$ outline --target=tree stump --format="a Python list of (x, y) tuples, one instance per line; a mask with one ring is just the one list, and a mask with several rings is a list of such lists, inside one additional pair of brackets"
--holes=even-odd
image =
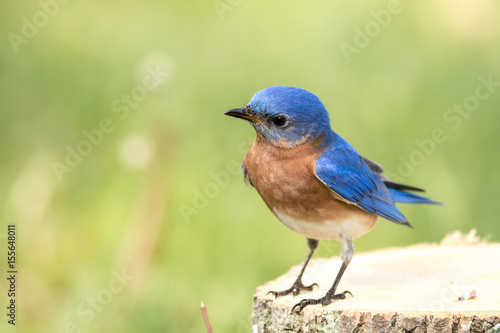
[(293, 283), (302, 265), (294, 266), (284, 275), (257, 288), (254, 298), (252, 320), (252, 332), (383, 332), (500, 332), (500, 244), (483, 243), (469, 244), (452, 244), (444, 239), (441, 244), (422, 244), (404, 248), (396, 248), (356, 254), (340, 282), (337, 292), (348, 290), (355, 296), (341, 300), (335, 300), (328, 306), (315, 305), (306, 307), (300, 314), (291, 311), (292, 307), (303, 298), (321, 298), (330, 287), (341, 264), (341, 258), (317, 259), (310, 262), (303, 279), (305, 285), (317, 282), (320, 287), (311, 292), (306, 292), (294, 297), (290, 295), (275, 299), (273, 295), (266, 296), (267, 291), (288, 289)]

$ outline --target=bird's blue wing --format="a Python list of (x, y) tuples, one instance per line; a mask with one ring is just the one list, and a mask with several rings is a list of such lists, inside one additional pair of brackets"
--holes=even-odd
[(347, 144), (333, 149), (327, 149), (317, 160), (315, 166), (315, 172), (320, 181), (322, 182), (343, 199), (349, 203), (353, 204), (370, 213), (378, 215), (396, 223), (409, 225), (407, 220), (395, 205), (390, 193), (378, 174), (371, 170), (356, 151)]

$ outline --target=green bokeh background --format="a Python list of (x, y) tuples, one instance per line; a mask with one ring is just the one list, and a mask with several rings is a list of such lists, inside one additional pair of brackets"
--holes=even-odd
[[(60, 6), (38, 29), (25, 43), (12, 47), (9, 32), (22, 36), (23, 17), (32, 22), (42, 6), (38, 3), (7, 2), (2, 5), (0, 55), (0, 140), (1, 266), (5, 268), (7, 224), (17, 224), (18, 322), (15, 328), (7, 324), (3, 309), (1, 326), (13, 332), (204, 332), (199, 306), (202, 299), (206, 304), (215, 332), (249, 332), (252, 295), (257, 286), (284, 273), (290, 266), (300, 263), (307, 252), (306, 241), (280, 224), (253, 190), (230, 167), (240, 163), (254, 136), (252, 127), (223, 115), (223, 111), (244, 105), (256, 91), (276, 84), (302, 87), (318, 95), (330, 112), (333, 128), (364, 155), (384, 165), (389, 173), (405, 183), (426, 188), (430, 197), (444, 202), (444, 206), (401, 206), (415, 230), (384, 221), (354, 243), (358, 252), (424, 242), (439, 242), (449, 231), (477, 229), (479, 234), (500, 241), (500, 224), (498, 220), (500, 92), (496, 90), (455, 128), (443, 118), (446, 111), (475, 93), (479, 75), (500, 83), (500, 5), (493, 0), (401, 1), (401, 13), (391, 15), (390, 22), (377, 31), (373, 13), (387, 8), (391, 1), (324, 2), (220, 0), (212, 1), (147, 1), (127, 3), (120, 1), (70, 1)], [(86, 139), (82, 131), (96, 129), (104, 118), (114, 126), (82, 161), (58, 179), (53, 163), (66, 164), (67, 146), (74, 150)], [(129, 115), (121, 119), (112, 107), (114, 101), (139, 90), (149, 67), (168, 73), (162, 83), (129, 106)], [(415, 141), (429, 139), (435, 129), (442, 128), (448, 138), (422, 159)], [(370, 40), (347, 60), (341, 49), (342, 42), (355, 46), (356, 29), (373, 28)], [(335, 241), (323, 242), (316, 257), (337, 255), (340, 247)], [(124, 271), (131, 278), (121, 291), (109, 292), (115, 275)], [(401, 172), (401, 158), (419, 160), (412, 173)], [(2, 309), (7, 303), (5, 279), (1, 279)], [(222, 182), (214, 182), (214, 173)]]

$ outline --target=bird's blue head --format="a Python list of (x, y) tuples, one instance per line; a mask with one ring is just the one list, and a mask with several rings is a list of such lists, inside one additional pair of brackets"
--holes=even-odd
[(248, 120), (254, 127), (259, 134), (276, 146), (284, 148), (290, 148), (313, 140), (319, 138), (328, 138), (332, 133), (328, 112), (327, 111), (317, 96), (305, 90), (299, 88), (286, 86), (274, 86), (258, 92), (254, 95), (246, 106), (240, 109), (234, 109), (224, 113), (227, 115)]

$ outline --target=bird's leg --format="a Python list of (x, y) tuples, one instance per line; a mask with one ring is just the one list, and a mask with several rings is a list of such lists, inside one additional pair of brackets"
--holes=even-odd
[(304, 286), (302, 282), (302, 277), (306, 267), (308, 263), (314, 252), (318, 246), (320, 240), (312, 239), (308, 239), (309, 253), (295, 282), (289, 289), (281, 291), (270, 291), (266, 294), (273, 294), (275, 297), (287, 295), (291, 293), (295, 296), (299, 294), (301, 290), (311, 291), (314, 286), (318, 286), (316, 282), (308, 286)]
[(342, 245), (341, 256), (342, 260), (342, 264), (340, 269), (332, 286), (328, 291), (325, 296), (319, 299), (305, 299), (296, 304), (292, 309), (292, 313), (297, 307), (299, 313), (303, 308), (309, 305), (317, 304), (321, 304), (324, 306), (330, 304), (333, 299), (345, 299), (347, 293), (353, 296), (351, 292), (347, 290), (339, 294), (335, 294), (338, 285), (341, 279), (343, 274), (350, 262), (352, 258), (354, 251), (354, 247), (352, 241), (349, 239), (344, 239)]

